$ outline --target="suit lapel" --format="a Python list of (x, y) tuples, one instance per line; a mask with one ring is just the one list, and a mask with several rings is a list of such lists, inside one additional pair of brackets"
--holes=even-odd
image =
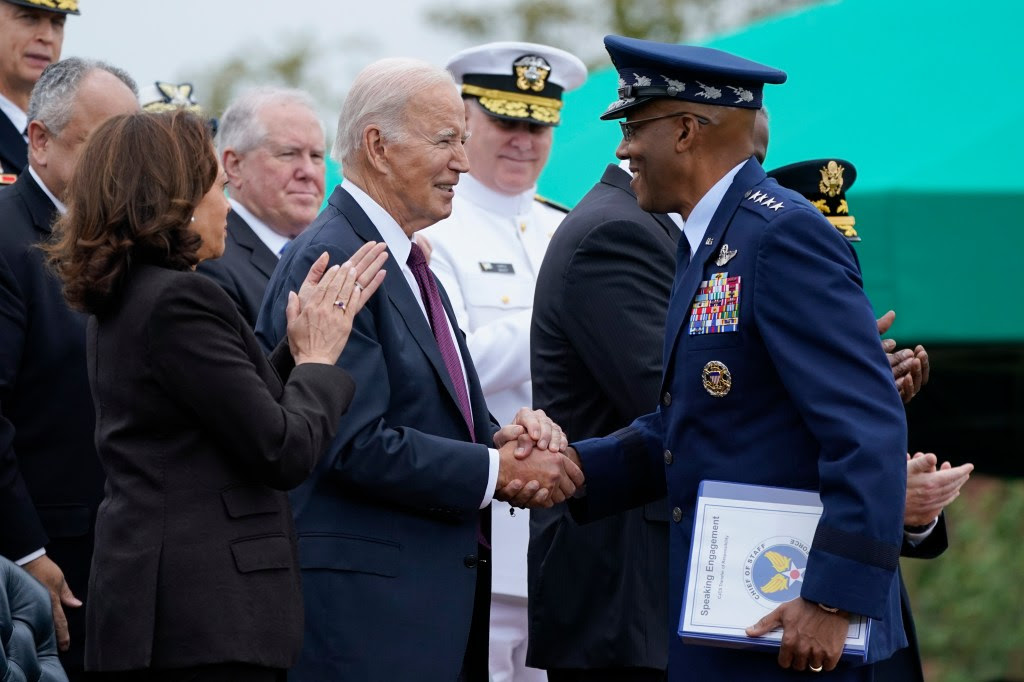
[(659, 213), (649, 213), (660, 225), (665, 231), (668, 237), (676, 244), (681, 237), (682, 231), (679, 227), (667, 214)]
[(20, 175), (14, 187), (17, 187), (31, 215), (35, 228), (46, 235), (52, 234), (52, 225), (58, 215), (56, 207), (32, 176), (27, 169)]
[(269, 278), (278, 264), (278, 258), (255, 233), (242, 217), (232, 210), (228, 216), (228, 228), (237, 243), (250, 252), (250, 262), (261, 272)]
[[(384, 269), (388, 273), (381, 288), (405, 322), (413, 338), (427, 357), (457, 408), (459, 404), (452, 381), (427, 318), (415, 297), (395, 256), (389, 249)], [(336, 189), (330, 200), (348, 219), (357, 235), (365, 241), (384, 242), (383, 238), (365, 213), (347, 191)], [(468, 366), (471, 362), (469, 354), (461, 339), (457, 339), (464, 364)], [(454, 329), (458, 329), (449, 306), (445, 304), (445, 310)]]
[[(609, 164), (606, 168), (602, 177), (601, 182), (623, 191), (630, 195), (635, 201), (636, 197), (631, 187), (629, 173), (615, 164)], [(680, 237), (681, 231), (667, 214), (659, 213), (649, 213), (665, 231), (667, 235), (675, 244)]]
[(738, 172), (711, 219), (702, 241), (689, 264), (677, 262), (677, 273), (668, 310), (663, 361), (666, 376), (682, 329), (687, 320), (691, 304), (708, 261), (714, 258), (720, 248), (720, 243), (746, 191), (763, 180), (765, 173), (758, 162), (752, 158)]

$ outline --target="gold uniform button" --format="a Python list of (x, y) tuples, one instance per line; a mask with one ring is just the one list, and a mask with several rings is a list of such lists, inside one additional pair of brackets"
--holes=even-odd
[(508, 304), (510, 301), (510, 297), (506, 295), (501, 297), (501, 302), (504, 304)]
[(519, 226), (521, 232), (525, 233), (527, 229), (527, 225), (525, 222), (521, 222)]

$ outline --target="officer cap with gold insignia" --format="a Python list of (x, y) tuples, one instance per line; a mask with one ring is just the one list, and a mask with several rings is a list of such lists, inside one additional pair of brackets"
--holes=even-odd
[[(142, 110), (151, 113), (159, 113), (178, 110), (184, 110), (202, 116), (203, 110), (199, 103), (195, 100), (193, 85), (189, 83), (178, 84), (161, 81), (157, 81), (140, 89), (139, 100)], [(219, 123), (217, 118), (210, 118), (208, 122), (213, 134), (216, 135)]]
[(189, 83), (178, 84), (161, 81), (157, 81), (140, 89), (139, 100), (141, 108), (146, 112), (157, 113), (182, 109), (198, 114), (202, 113), (201, 108), (193, 95), (193, 85)]
[(798, 162), (769, 171), (767, 175), (774, 178), (780, 185), (798, 192), (823, 213), (826, 218), (850, 241), (857, 242), (862, 241), (854, 227), (855, 219), (850, 213), (846, 198), (846, 192), (856, 179), (856, 169), (850, 162), (840, 159), (827, 158)]
[(785, 72), (713, 48), (656, 42), (613, 35), (605, 36), (605, 46), (619, 75), (618, 100), (609, 105), (600, 118), (606, 120), (626, 117), (629, 111), (656, 98), (668, 98), (705, 104), (752, 109), (762, 108), (762, 92), (764, 84), (782, 84), (788, 79)]
[(523, 42), (494, 42), (463, 50), (449, 59), (446, 67), (461, 88), (463, 97), (474, 97), (488, 114), (497, 118), (552, 126), (559, 124), (562, 105), (562, 93), (579, 87), (587, 78), (587, 69), (580, 59), (563, 50), (539, 44)]
[(80, 15), (78, 0), (3, 0), (9, 4), (58, 13)]

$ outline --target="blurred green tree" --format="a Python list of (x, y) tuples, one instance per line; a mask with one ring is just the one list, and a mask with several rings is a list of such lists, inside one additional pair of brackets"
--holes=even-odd
[(951, 547), (942, 556), (930, 561), (904, 560), (902, 566), (912, 603), (928, 680), (939, 682), (983, 682), (991, 680), (1024, 680), (1024, 620), (1020, 617), (1024, 602), (1024, 487), (1024, 481), (974, 476), (947, 513)]
[(666, 42), (676, 42), (743, 24), (791, 8), (808, 4), (815, 0), (736, 0), (726, 3), (715, 0), (510, 0), (481, 7), (477, 2), (468, 3), (464, 0), (462, 4), (452, 4), (429, 10), (426, 15), (430, 24), (476, 42), (513, 38), (557, 46), (576, 54), (592, 67), (607, 65), (607, 58), (602, 49), (601, 36), (610, 33)]

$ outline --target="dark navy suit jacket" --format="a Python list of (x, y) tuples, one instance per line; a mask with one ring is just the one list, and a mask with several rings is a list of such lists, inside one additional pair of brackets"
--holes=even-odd
[[(668, 314), (663, 352), (664, 373), (659, 408), (613, 436), (577, 443), (587, 479), (587, 495), (577, 513), (596, 518), (667, 494), (674, 519), (670, 524), (669, 609), (678, 613), (690, 543), (697, 487), (704, 479), (819, 490), (824, 508), (809, 556), (801, 594), (804, 598), (874, 618), (869, 660), (881, 660), (906, 643), (901, 617), (897, 574), (905, 496), (905, 416), (862, 284), (853, 249), (806, 199), (766, 178), (760, 165), (752, 158), (738, 172), (719, 206), (691, 263), (678, 263)], [(669, 655), (669, 679), (790, 679), (794, 673), (779, 668), (773, 655), (683, 644), (673, 635)], [(689, 317), (699, 287), (717, 273), (741, 277), (737, 331), (691, 335)], [(716, 397), (703, 387), (702, 370), (714, 360), (730, 370), (733, 388), (724, 397)], [(716, 262), (724, 244), (737, 254), (720, 267)], [(834, 679), (860, 679), (858, 669), (847, 669)]]
[(234, 210), (227, 217), (227, 235), (225, 253), (218, 259), (204, 261), (197, 267), (198, 271), (212, 278), (226, 291), (250, 326), (254, 329), (259, 311), (269, 279), (278, 263), (278, 258), (262, 241), (245, 221)]
[[(431, 328), (394, 257), (386, 262), (387, 278), (355, 319), (351, 336), (338, 364), (352, 375), (357, 387), (352, 406), (312, 477), (291, 494), (298, 534), (306, 612), (304, 650), (289, 679), (303, 681), (350, 680), (390, 682), (396, 680), (456, 680), (467, 649), (472, 655), (466, 662), (467, 681), (486, 680), (489, 567), (478, 543), (479, 531), (490, 524), (478, 509), (488, 480), (489, 461), (487, 450), (497, 426), (489, 416), (472, 359), (460, 334), (457, 342), (465, 363), (475, 429), (471, 438)], [(348, 192), (337, 187), (321, 215), (288, 249), (270, 282), (256, 332), (269, 349), (285, 334), (285, 307), (289, 290), (298, 290), (313, 261), (326, 250), (332, 263), (342, 263), (366, 241), (382, 241), (381, 235)], [(455, 327), (454, 316), (441, 288), (446, 313)]]
[[(601, 179), (565, 218), (549, 243), (537, 280), (531, 332), (531, 368), (534, 404), (576, 438), (596, 437), (624, 427), (657, 405), (662, 371), (660, 352), (680, 230), (667, 216), (643, 212), (629, 186), (629, 173), (610, 165)], [(565, 505), (531, 511), (531, 534), (529, 556), (529, 665), (546, 669), (582, 669), (636, 667), (665, 669), (668, 658), (668, 537), (666, 500), (662, 499), (589, 524), (577, 525)]]
[[(36, 247), (51, 236), (51, 223), (57, 216), (55, 207), (27, 170), (15, 184), (0, 191), (0, 520), (0, 554), (15, 561), (44, 546), (50, 558), (59, 565), (76, 597), (86, 600), (96, 510), (103, 495), (103, 474), (94, 446), (95, 418), (86, 369), (85, 316), (68, 308), (62, 295), (60, 282), (43, 263), (43, 252)], [(84, 640), (84, 608), (66, 608), (73, 648), (61, 656), (65, 666), (81, 666)]]
[(0, 112), (0, 166), (5, 174), (19, 174), (28, 166), (27, 155), (27, 144), (22, 134), (14, 125), (6, 115)]

